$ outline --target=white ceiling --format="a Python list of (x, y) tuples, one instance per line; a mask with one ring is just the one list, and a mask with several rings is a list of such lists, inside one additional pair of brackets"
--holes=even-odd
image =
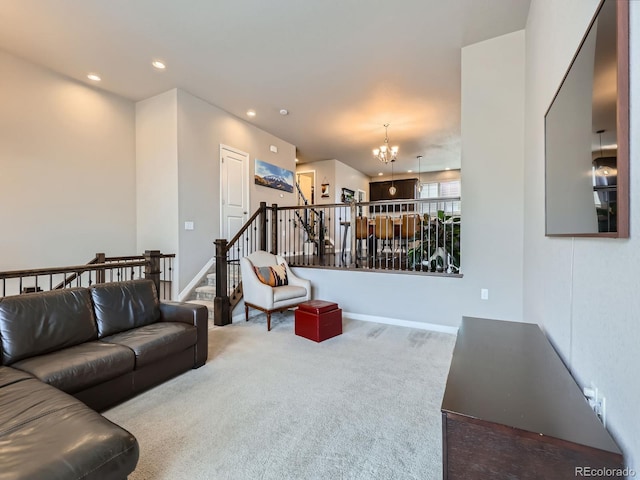
[[(389, 143), (401, 147), (395, 172), (417, 167), (416, 155), (423, 155), (422, 171), (460, 168), (460, 47), (525, 28), (530, 0), (155, 0), (1, 0), (0, 5), (0, 48), (86, 83), (89, 71), (102, 75), (99, 87), (135, 101), (151, 97), (177, 86), (297, 146), (300, 162), (336, 158), (373, 177), (383, 165), (372, 157), (371, 150), (384, 140), (384, 123), (389, 123)], [(166, 61), (168, 69), (161, 73), (150, 66), (152, 58)], [(255, 109), (257, 116), (250, 120), (246, 115), (247, 109)], [(287, 117), (279, 114), (281, 107), (290, 110)]]

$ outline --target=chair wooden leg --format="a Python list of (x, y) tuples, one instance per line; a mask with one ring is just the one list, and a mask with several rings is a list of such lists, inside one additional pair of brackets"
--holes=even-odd
[(246, 304), (245, 306), (245, 319), (248, 323), (249, 317), (249, 308)]
[(271, 315), (271, 314), (269, 311), (267, 314), (267, 321), (268, 331), (270, 331)]

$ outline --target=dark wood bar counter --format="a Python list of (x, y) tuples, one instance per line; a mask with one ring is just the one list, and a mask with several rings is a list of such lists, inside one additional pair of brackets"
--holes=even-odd
[[(624, 467), (622, 453), (590, 407), (577, 384), (538, 325), (465, 317), (459, 330), (442, 405), (443, 439), (443, 467), (445, 480), (567, 479), (584, 477), (595, 478), (616, 478), (616, 473)], [(588, 471), (591, 475), (580, 475)]]

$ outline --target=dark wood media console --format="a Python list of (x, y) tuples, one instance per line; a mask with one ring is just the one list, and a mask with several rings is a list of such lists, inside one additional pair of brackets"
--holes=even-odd
[(579, 387), (543, 333), (537, 325), (465, 317), (459, 330), (442, 405), (443, 439), (443, 467), (445, 480), (512, 480), (596, 478), (616, 478), (624, 467), (622, 453), (589, 406)]

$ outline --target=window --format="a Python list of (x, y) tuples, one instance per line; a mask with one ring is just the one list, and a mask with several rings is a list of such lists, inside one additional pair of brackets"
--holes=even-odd
[[(460, 197), (461, 193), (461, 184), (460, 179), (447, 181), (423, 183), (421, 184), (422, 188), (420, 192), (420, 198), (426, 199), (433, 198), (453, 198)], [(429, 204), (429, 213), (434, 215), (436, 210), (443, 210), (447, 214), (454, 214), (459, 215), (461, 211), (461, 205), (459, 199), (454, 201), (440, 201)]]

